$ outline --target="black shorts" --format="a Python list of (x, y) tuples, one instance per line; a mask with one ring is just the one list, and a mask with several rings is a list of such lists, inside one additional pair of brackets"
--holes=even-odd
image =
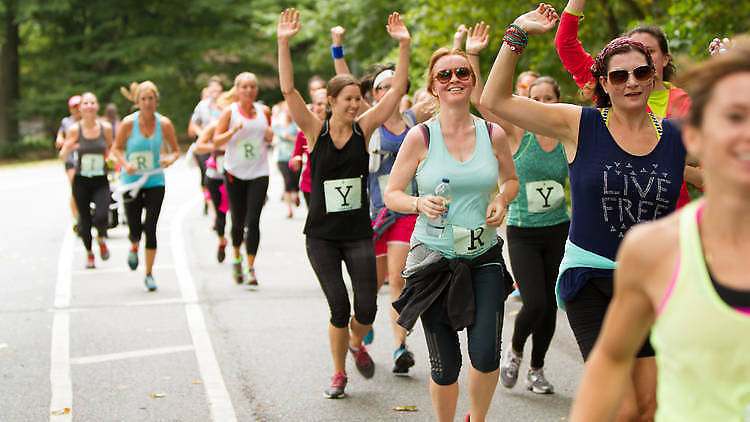
[(300, 171), (292, 171), (289, 167), (289, 161), (280, 161), (276, 163), (284, 179), (285, 192), (299, 192), (299, 187)]
[[(568, 319), (584, 360), (587, 360), (600, 332), (607, 309), (613, 294), (613, 280), (610, 276), (605, 278), (592, 278), (584, 285), (573, 300), (565, 302)], [(651, 344), (648, 336), (636, 356), (638, 358), (656, 356)]]

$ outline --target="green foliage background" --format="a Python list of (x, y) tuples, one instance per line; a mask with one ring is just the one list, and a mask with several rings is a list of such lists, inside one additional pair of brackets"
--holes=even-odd
[[(455, 28), (461, 23), (468, 25), (483, 20), (492, 26), (492, 43), (480, 56), (484, 76), (494, 60), (502, 30), (519, 14), (535, 7), (536, 2), (516, 0), (493, 1), (448, 0), (444, 2), (425, 0), (311, 1), (254, 0), (242, 2), (223, 0), (140, 1), (136, 0), (26, 0), (18, 3), (16, 21), (20, 23), (21, 101), (17, 104), (7, 104), (19, 119), (45, 118), (52, 137), (60, 118), (67, 114), (66, 99), (72, 94), (91, 91), (99, 95), (100, 103), (115, 102), (123, 115), (131, 106), (119, 93), (119, 88), (133, 81), (153, 80), (161, 90), (160, 112), (172, 118), (179, 132), (185, 132), (189, 116), (208, 77), (213, 74), (223, 75), (228, 88), (234, 75), (247, 70), (257, 73), (261, 81), (260, 99), (270, 104), (282, 99), (277, 87), (275, 23), (282, 8), (294, 6), (302, 10), (303, 29), (293, 40), (292, 53), (298, 87), (305, 96), (307, 78), (315, 73), (328, 79), (334, 73), (330, 57), (330, 26), (339, 25), (346, 27), (345, 44), (346, 57), (354, 74), (362, 74), (369, 64), (396, 59), (396, 44), (384, 31), (388, 14), (395, 9), (403, 14), (413, 37), (411, 67), (412, 91), (423, 84), (423, 73), (430, 55), (437, 47), (450, 45)], [(610, 39), (639, 22), (655, 23), (665, 29), (678, 64), (705, 57), (708, 43), (715, 36), (746, 32), (750, 23), (750, 2), (682, 0), (589, 0), (579, 36), (587, 50), (595, 53)], [(551, 33), (533, 38), (519, 65), (519, 69), (531, 69), (558, 78), (567, 101), (578, 102), (577, 89), (559, 62)], [(7, 0), (0, 0), (0, 16), (4, 13)], [(552, 4), (561, 11), (566, 4), (559, 2)]]

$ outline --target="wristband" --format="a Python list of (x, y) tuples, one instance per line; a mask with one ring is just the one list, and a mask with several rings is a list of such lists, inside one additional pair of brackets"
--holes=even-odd
[(336, 59), (340, 59), (344, 57), (344, 52), (343, 45), (339, 46), (335, 46), (331, 45), (332, 58)]
[(466, 52), (465, 54), (469, 55), (470, 56), (479, 56), (479, 54), (477, 53), (472, 53)]

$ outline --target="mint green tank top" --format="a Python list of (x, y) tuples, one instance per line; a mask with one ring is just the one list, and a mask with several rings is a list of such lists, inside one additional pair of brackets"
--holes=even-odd
[[(140, 179), (142, 173), (155, 170), (161, 168), (159, 161), (163, 140), (160, 121), (160, 115), (155, 112), (155, 117), (156, 121), (154, 134), (149, 138), (144, 137), (141, 133), (139, 127), (139, 123), (140, 111), (136, 111), (131, 134), (126, 143), (126, 160), (135, 164), (137, 168), (136, 174), (131, 175), (126, 173), (124, 169), (121, 172), (121, 179), (125, 184), (134, 182)], [(165, 185), (165, 177), (163, 173), (150, 175), (142, 188), (143, 189)]]
[(497, 187), (498, 175), (498, 162), (493, 152), (491, 142), (485, 121), (474, 116), (476, 142), (472, 157), (467, 162), (460, 162), (451, 156), (446, 147), (440, 126), (439, 115), (426, 122), (430, 135), (427, 157), (417, 170), (416, 177), (420, 197), (434, 194), (436, 186), (445, 178), (449, 178), (452, 195), (448, 209), (447, 225), (441, 239), (427, 232), (427, 218), (423, 213), (418, 216), (412, 236), (429, 248), (440, 252), (447, 258), (469, 258), (477, 256), (497, 243), (496, 229), (485, 225), (487, 208)]
[(719, 296), (712, 284), (703, 253), (697, 221), (699, 209), (704, 203), (697, 200), (680, 210), (679, 235), (679, 261), (651, 332), (651, 341), (655, 350), (658, 373), (656, 422), (722, 421), (750, 422), (750, 317), (727, 305)]
[(562, 144), (558, 142), (557, 146), (551, 151), (547, 152), (542, 149), (535, 134), (526, 131), (516, 152), (513, 157), (515, 167), (519, 180), (519, 193), (509, 206), (507, 221), (508, 226), (523, 227), (541, 227), (557, 225), (570, 220), (564, 189), (568, 175), (567, 159)]

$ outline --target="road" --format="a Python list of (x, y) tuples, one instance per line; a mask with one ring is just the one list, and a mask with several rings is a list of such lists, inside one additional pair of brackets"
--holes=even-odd
[[(97, 269), (84, 270), (85, 252), (79, 239), (73, 235), (68, 204), (69, 186), (59, 161), (0, 167), (1, 222), (0, 259), (0, 421), (434, 421), (428, 390), (429, 368), (425, 341), (419, 323), (407, 341), (417, 360), (409, 378), (394, 377), (390, 372), (393, 347), (388, 313), (389, 297), (386, 286), (379, 292), (379, 310), (375, 324), (375, 341), (370, 349), (377, 368), (373, 380), (362, 379), (349, 358), (348, 398), (329, 401), (322, 396), (333, 370), (327, 340), (328, 307), (304, 252), (304, 206), (297, 209), (293, 219), (286, 219), (281, 196), (282, 183), (279, 173), (272, 173), (268, 201), (261, 218), (261, 243), (256, 268), (261, 288), (252, 292), (232, 282), (230, 261), (216, 262), (216, 239), (209, 216), (203, 216), (196, 171), (181, 160), (167, 171), (167, 191), (158, 228), (158, 250), (154, 275), (159, 291), (148, 293), (143, 287), (143, 268), (133, 272), (126, 266), (127, 230), (123, 224), (110, 232), (111, 259), (102, 263), (97, 254)], [(565, 421), (583, 366), (564, 313), (559, 313), (557, 330), (544, 370), (557, 389), (555, 395), (539, 396), (523, 389), (523, 371), (517, 386), (509, 391), (498, 385), (488, 419), (495, 421)], [(461, 421), (469, 406), (465, 387), (468, 356), (465, 352), (457, 419)], [(507, 301), (503, 345), (509, 344), (513, 318), (521, 304)], [(406, 412), (391, 410), (408, 404), (419, 410)], [(529, 343), (523, 367), (528, 366)]]

